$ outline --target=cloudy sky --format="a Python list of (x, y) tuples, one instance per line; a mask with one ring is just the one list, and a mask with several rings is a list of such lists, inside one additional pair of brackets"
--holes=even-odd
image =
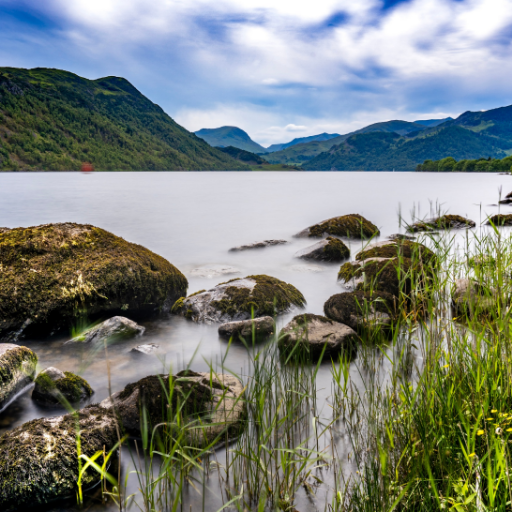
[(512, 104), (512, 0), (55, 0), (0, 0), (0, 66), (62, 68), (91, 79), (112, 75), (123, 76), (190, 131), (233, 124), (247, 131), (255, 141), (265, 145), (323, 132), (345, 133), (377, 121), (396, 119), (410, 120), (454, 116), (468, 110), (482, 110)]

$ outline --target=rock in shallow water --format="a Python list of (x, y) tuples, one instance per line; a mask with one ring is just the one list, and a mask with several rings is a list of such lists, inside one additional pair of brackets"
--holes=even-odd
[(462, 216), (446, 214), (429, 220), (417, 222), (407, 227), (408, 232), (426, 232), (439, 230), (456, 229), (463, 229), (472, 228), (476, 226), (475, 222)]
[(240, 270), (234, 267), (229, 266), (225, 265), (213, 265), (211, 266), (205, 266), (196, 268), (190, 271), (189, 275), (196, 277), (203, 277), (210, 278), (217, 277), (223, 275), (227, 275), (236, 274), (240, 273)]
[(354, 351), (359, 338), (354, 330), (350, 327), (344, 324), (334, 321), (323, 316), (311, 314), (296, 315), (281, 331), (279, 335), (278, 346), (283, 353), (287, 354), (292, 352), (300, 357), (308, 357), (316, 360), (322, 353), (325, 349), (324, 355), (328, 356), (336, 354), (345, 348), (349, 352)]
[(27, 335), (46, 335), (60, 328), (70, 329), (82, 317), (95, 318), (115, 315), (123, 311), (129, 316), (147, 316), (169, 311), (176, 299), (186, 294), (187, 280), (180, 271), (166, 260), (143, 247), (132, 243), (94, 226), (70, 223), (11, 229), (0, 233), (0, 260), (3, 270), (0, 274), (0, 302), (2, 306), (2, 315), (0, 319), (0, 338), (13, 337), (25, 324)]
[(244, 278), (234, 279), (218, 285), (210, 290), (197, 293), (178, 300), (172, 310), (173, 313), (179, 314), (197, 322), (211, 323), (250, 319), (253, 313), (254, 317), (269, 316), (287, 311), (293, 306), (302, 307), (306, 302), (304, 296), (293, 286), (273, 277), (262, 275), (255, 275)]
[(228, 250), (232, 252), (248, 250), (253, 249), (258, 249), (276, 245), (280, 245), (289, 243), (285, 240), (281, 240), (277, 239), (278, 240), (266, 240), (245, 245), (238, 246), (232, 248)]
[(499, 297), (496, 290), (486, 286), (473, 279), (465, 278), (456, 280), (452, 288), (452, 306), (455, 314), (461, 317), (467, 316), (470, 317), (476, 317), (481, 315), (494, 316), (498, 316), (499, 306)]
[(320, 261), (337, 262), (347, 259), (350, 255), (350, 250), (342, 241), (336, 238), (330, 236), (325, 239), (318, 242), (299, 251), (295, 255), (296, 258), (308, 259)]
[(70, 372), (64, 372), (54, 367), (50, 367), (40, 372), (35, 381), (35, 386), (32, 394), (32, 398), (41, 403), (53, 405), (60, 404), (64, 405), (68, 402), (73, 404), (90, 397), (93, 393), (92, 389), (85, 379)]
[(32, 383), (35, 373), (38, 359), (35, 353), (26, 347), (16, 345), (7, 343), (0, 343), (0, 411), (4, 409), (18, 392)]
[[(490, 217), (486, 223), (487, 225), (502, 226), (511, 226), (512, 224), (512, 214), (497, 214), (495, 215)], [(511, 197), (511, 201), (512, 203), (512, 199)]]
[(143, 354), (148, 355), (156, 351), (159, 347), (159, 345), (152, 343), (148, 344), (143, 344), (138, 346), (131, 349), (130, 352), (131, 353), (135, 355), (139, 354)]
[(252, 340), (253, 332), (255, 337), (258, 339), (267, 337), (273, 333), (275, 325), (273, 317), (268, 316), (258, 318), (240, 321), (228, 322), (220, 325), (218, 329), (219, 335), (226, 338), (230, 338), (233, 337), (238, 340), (241, 336), (247, 342)]
[(335, 217), (316, 224), (307, 228), (296, 235), (298, 237), (322, 237), (328, 235), (359, 239), (367, 239), (380, 234), (379, 230), (376, 226), (359, 214), (350, 214), (339, 217)]
[(141, 336), (145, 332), (145, 328), (139, 325), (135, 322), (125, 317), (116, 316), (105, 321), (85, 331), (74, 338), (65, 342), (64, 344), (79, 343), (99, 345), (105, 342), (110, 344), (134, 337)]

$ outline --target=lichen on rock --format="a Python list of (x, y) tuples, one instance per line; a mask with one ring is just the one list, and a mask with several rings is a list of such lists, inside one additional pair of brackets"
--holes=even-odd
[(359, 214), (351, 214), (329, 219), (309, 227), (297, 234), (298, 237), (315, 237), (320, 238), (329, 235), (359, 239), (366, 239), (371, 238), (380, 234), (379, 230), (376, 226)]
[(255, 275), (244, 278), (238, 278), (218, 285), (210, 290), (185, 298), (179, 299), (173, 308), (172, 312), (184, 316), (197, 322), (211, 323), (250, 319), (252, 315), (256, 317), (265, 316), (271, 316), (287, 311), (293, 306), (302, 307), (306, 302), (303, 294), (292, 285), (270, 276), (264, 275)]
[(137, 244), (131, 243), (102, 229), (89, 225), (70, 223), (61, 223), (14, 229), (0, 232), (0, 324), (0, 337), (14, 337), (23, 326), (33, 334), (47, 334), (59, 328), (68, 328), (77, 324), (79, 319), (93, 320), (99, 317), (111, 316), (122, 313), (131, 317), (143, 317), (169, 311), (176, 299), (185, 295), (188, 284), (184, 274), (162, 257)]
[(70, 372), (63, 372), (54, 367), (50, 367), (39, 373), (35, 380), (35, 386), (32, 394), (32, 398), (41, 403), (54, 405), (59, 404), (66, 405), (66, 402), (73, 404), (90, 397), (93, 393), (92, 389), (85, 379)]

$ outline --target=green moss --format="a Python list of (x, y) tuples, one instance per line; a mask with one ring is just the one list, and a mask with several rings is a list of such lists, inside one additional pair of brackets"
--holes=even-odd
[(508, 226), (512, 225), (512, 214), (497, 214), (495, 215), (490, 217), (487, 222), (488, 225), (503, 226)]
[(345, 283), (350, 281), (355, 275), (355, 271), (356, 271), (358, 267), (357, 265), (350, 262), (347, 262), (341, 266), (339, 271), (338, 274), (338, 280), (343, 280)]
[(56, 382), (50, 378), (49, 374), (44, 373), (40, 373), (37, 377), (34, 382), (38, 389), (42, 393), (46, 394), (50, 393), (56, 389)]
[[(256, 280), (256, 286), (252, 289), (232, 286), (227, 288), (225, 292), (226, 297), (218, 301), (212, 301), (212, 305), (224, 313), (234, 315), (241, 312), (250, 313), (254, 310), (255, 316), (263, 316), (267, 315), (272, 316), (277, 312), (285, 311), (293, 305), (301, 307), (305, 305), (306, 302), (303, 294), (292, 285), (284, 282), (276, 278), (264, 275), (253, 275), (246, 278)], [(239, 278), (228, 282), (233, 282), (239, 280)]]
[(185, 297), (180, 297), (174, 304), (171, 309), (171, 313), (176, 314), (180, 312), (184, 305), (184, 303)]
[(67, 371), (63, 373), (66, 376), (56, 380), (52, 380), (48, 374), (43, 372), (39, 374), (35, 380), (36, 387), (33, 393), (33, 397), (37, 400), (50, 403), (58, 404), (61, 400), (61, 394), (69, 403), (74, 403), (78, 402), (85, 397), (90, 397), (94, 392), (86, 380), (79, 376)]
[(437, 265), (437, 257), (432, 251), (422, 244), (407, 240), (400, 240), (396, 242), (367, 248), (356, 255), (356, 260), (360, 261), (365, 259), (378, 257), (383, 258), (392, 258), (401, 257), (410, 259), (414, 261), (419, 261), (419, 260), (428, 265)]
[(418, 222), (408, 227), (408, 231), (413, 232), (430, 231), (435, 230), (456, 228), (473, 227), (475, 226), (475, 222), (471, 220), (458, 215), (446, 214), (425, 222)]
[(0, 358), (0, 386), (10, 383), (16, 375), (22, 368), (25, 362), (25, 371), (26, 371), (33, 375), (35, 371), (38, 359), (36, 354), (26, 347), (21, 346), (7, 351)]
[(309, 237), (321, 237), (326, 234), (350, 238), (364, 239), (379, 235), (379, 231), (377, 227), (359, 214), (351, 214), (334, 218), (313, 226), (309, 228)]
[(300, 315), (296, 315), (292, 320), (292, 322), (296, 322), (298, 326), (305, 326), (314, 321), (318, 321), (324, 323), (333, 324), (332, 320), (327, 318), (324, 316), (309, 313), (305, 313)]
[(191, 297), (205, 292), (207, 290), (202, 289), (202, 290), (197, 291), (189, 295), (188, 297)]
[(34, 332), (52, 331), (57, 327), (68, 327), (84, 317), (94, 318), (100, 315), (147, 316), (169, 310), (177, 298), (186, 295), (187, 281), (181, 272), (166, 260), (143, 247), (132, 243), (94, 226), (66, 223), (14, 229), (0, 233), (0, 263), (2, 267), (0, 274), (0, 336), (19, 329), (28, 318), (32, 323), (28, 329), (34, 328)]
[(350, 250), (342, 241), (336, 238), (329, 236), (327, 237), (328, 243), (323, 249), (324, 256), (323, 260), (330, 261), (339, 261), (348, 258), (350, 255)]

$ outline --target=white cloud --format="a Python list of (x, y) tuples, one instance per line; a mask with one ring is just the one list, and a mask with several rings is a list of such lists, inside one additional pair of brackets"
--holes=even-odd
[(285, 130), (291, 132), (298, 132), (307, 130), (307, 127), (303, 125), (301, 125), (289, 124), (285, 126)]

